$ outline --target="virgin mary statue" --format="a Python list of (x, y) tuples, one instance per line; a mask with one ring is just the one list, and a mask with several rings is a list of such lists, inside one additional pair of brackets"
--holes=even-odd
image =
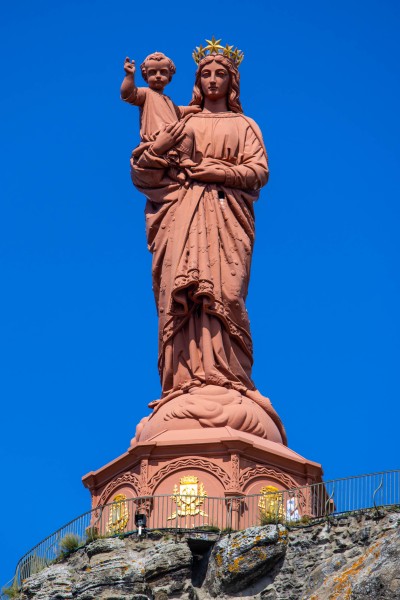
[(207, 53), (201, 48), (194, 56), (198, 65), (191, 104), (199, 106), (201, 111), (171, 125), (159, 134), (153, 143), (145, 145), (142, 152), (135, 152), (131, 160), (132, 182), (146, 197), (146, 226), (148, 246), (153, 256), (152, 271), (153, 285), (159, 320), (159, 370), (162, 388), (162, 401), (199, 387), (210, 386), (232, 390), (263, 404), (285, 440), (283, 426), (268, 400), (257, 392), (251, 377), (253, 357), (249, 320), (245, 304), (248, 288), (254, 239), (254, 203), (258, 198), (260, 189), (268, 182), (268, 160), (261, 133), (256, 123), (244, 115), (240, 101), (240, 78), (238, 68), (242, 55), (229, 49), (211, 45)]

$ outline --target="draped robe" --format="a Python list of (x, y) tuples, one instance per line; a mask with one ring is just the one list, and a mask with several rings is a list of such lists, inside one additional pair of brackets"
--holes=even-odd
[(169, 156), (157, 156), (149, 146), (131, 161), (133, 183), (147, 198), (145, 213), (148, 246), (153, 256), (152, 269), (153, 287), (159, 318), (159, 368), (163, 397), (180, 390), (184, 391), (195, 385), (212, 384), (236, 389), (244, 393), (255, 388), (251, 378), (252, 356), (252, 343), (248, 316), (245, 304), (248, 288), (255, 229), (253, 203), (258, 198), (259, 190), (268, 181), (268, 162), (260, 130), (254, 122), (241, 114), (229, 112), (217, 113), (201, 113), (191, 116), (185, 127), (186, 138), (183, 142), (197, 164), (206, 158), (225, 170), (227, 181), (223, 184), (212, 184), (174, 177)]

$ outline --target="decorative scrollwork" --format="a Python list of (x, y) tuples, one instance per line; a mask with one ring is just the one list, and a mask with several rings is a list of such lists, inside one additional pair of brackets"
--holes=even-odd
[(229, 491), (232, 490), (236, 491), (238, 489), (239, 485), (240, 462), (239, 455), (236, 453), (232, 453), (231, 456), (231, 480), (229, 486)]
[[(282, 484), (285, 489), (291, 489), (298, 488), (298, 483), (288, 474), (260, 465), (259, 466), (247, 468), (242, 474), (239, 480), (241, 490), (251, 480), (261, 476), (270, 477)], [(303, 510), (306, 506), (306, 498), (304, 492), (300, 489), (298, 489), (298, 494), (299, 504)]]
[(239, 482), (243, 488), (249, 480), (254, 478), (258, 476), (268, 476), (276, 479), (283, 484), (285, 488), (289, 489), (298, 487), (298, 483), (290, 476), (284, 473), (268, 467), (260, 465), (256, 466), (245, 469), (240, 477)]
[(227, 488), (230, 482), (230, 478), (227, 472), (211, 461), (205, 459), (195, 458), (182, 458), (173, 461), (160, 469), (150, 480), (148, 485), (153, 494), (156, 487), (160, 482), (162, 480), (169, 475), (181, 469), (201, 469), (209, 473), (210, 472), (216, 476), (223, 485), (225, 490)]
[(109, 483), (103, 491), (97, 503), (97, 506), (105, 504), (109, 497), (120, 487), (125, 484), (128, 484), (132, 486), (135, 495), (138, 496), (139, 495), (138, 491), (140, 488), (140, 481), (138, 475), (131, 473), (124, 473), (119, 477)]

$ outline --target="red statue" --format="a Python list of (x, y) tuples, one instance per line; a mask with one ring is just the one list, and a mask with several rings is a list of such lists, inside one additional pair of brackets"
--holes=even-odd
[[(190, 107), (177, 107), (162, 92), (175, 71), (172, 61), (159, 52), (144, 60), (142, 71), (151, 89), (135, 87), (133, 76), (134, 64), (127, 58), (125, 62), (126, 75), (120, 93), (126, 101), (141, 106), (141, 144), (134, 151), (131, 159), (132, 177), (135, 186), (147, 197), (146, 214), (148, 246), (153, 255), (153, 286), (159, 317), (159, 367), (163, 399), (186, 392), (195, 386), (211, 385), (231, 389), (254, 398), (255, 386), (251, 378), (252, 346), (248, 315), (245, 307), (254, 239), (254, 201), (258, 199), (260, 188), (268, 182), (268, 160), (261, 133), (255, 122), (244, 115), (240, 101), (240, 79), (238, 67), (243, 55), (229, 47), (223, 48), (217, 45), (206, 53), (200, 48), (194, 56), (198, 66)], [(269, 401), (256, 393), (256, 397), (269, 411), (284, 438), (283, 428)]]
[[(91, 490), (94, 507), (125, 494), (126, 498), (147, 496), (144, 505), (150, 524), (157, 513), (152, 507), (151, 497), (164, 494), (178, 504), (172, 517), (183, 527), (193, 526), (194, 521), (181, 521), (201, 515), (204, 524), (209, 524), (207, 513), (195, 507), (188, 513), (179, 509), (182, 494), (205, 495), (227, 499), (234, 529), (243, 527), (252, 505), (252, 495), (272, 491), (279, 498), (280, 491), (321, 481), (322, 467), (288, 448), (284, 428), (269, 400), (257, 391), (251, 378), (252, 346), (248, 315), (245, 307), (254, 239), (254, 203), (268, 179), (267, 156), (259, 127), (243, 113), (239, 97), (240, 80), (238, 68), (244, 54), (230, 46), (223, 46), (214, 38), (193, 53), (198, 66), (190, 107), (177, 107), (162, 92), (175, 71), (172, 61), (160, 53), (152, 54), (142, 64), (142, 73), (150, 88), (136, 88), (134, 80), (134, 63), (126, 59), (121, 95), (124, 100), (141, 107), (141, 142), (131, 155), (132, 183), (147, 197), (146, 214), (148, 247), (153, 256), (153, 285), (159, 320), (159, 368), (162, 387), (162, 398), (151, 403), (152, 413), (140, 422), (128, 451), (104, 467), (85, 476), (84, 483)], [(313, 494), (303, 492), (298, 515), (313, 514)], [(249, 499), (240, 505), (237, 498), (244, 496)]]

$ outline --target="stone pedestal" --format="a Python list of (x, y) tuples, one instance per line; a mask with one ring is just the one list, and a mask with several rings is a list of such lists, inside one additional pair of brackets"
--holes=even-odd
[[(152, 414), (138, 425), (136, 434), (128, 451), (100, 469), (85, 476), (82, 481), (92, 494), (93, 508), (114, 501), (116, 497), (131, 499), (149, 496), (139, 507), (150, 519), (152, 512), (158, 511), (157, 527), (172, 525), (187, 527), (189, 515), (203, 515), (203, 524), (222, 524), (217, 512), (229, 513), (229, 527), (236, 529), (245, 527), (246, 513), (243, 509), (244, 503), (237, 499), (245, 497), (248, 513), (259, 509), (259, 494), (265, 490), (277, 492), (321, 482), (322, 466), (300, 456), (285, 445), (286, 437), (279, 419), (268, 399), (255, 392), (249, 398), (237, 392), (214, 386), (205, 386), (155, 404)], [(190, 506), (191, 499), (182, 502), (184, 496), (203, 496), (208, 498), (203, 507)], [(310, 513), (307, 493), (299, 496), (299, 509), (302, 514)], [(156, 496), (161, 496), (156, 509), (152, 498)], [(221, 507), (213, 498), (224, 499), (225, 505)]]

